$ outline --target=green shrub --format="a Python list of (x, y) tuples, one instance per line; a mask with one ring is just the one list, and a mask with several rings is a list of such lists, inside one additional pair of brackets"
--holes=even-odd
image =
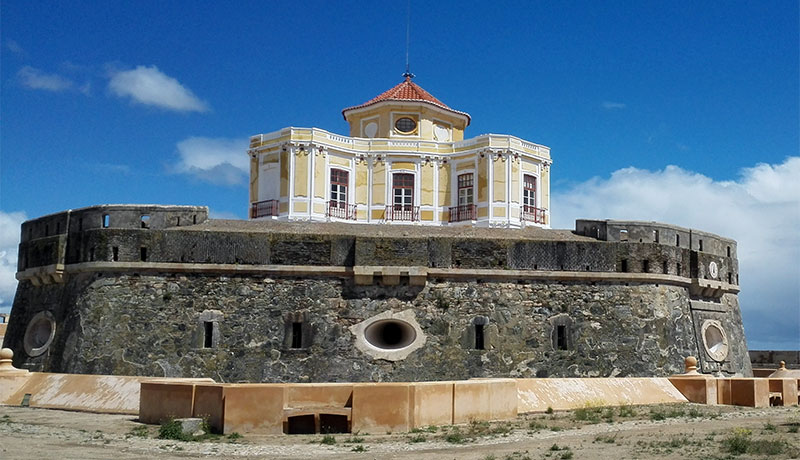
[(365, 452), (369, 449), (366, 446), (362, 445), (357, 445), (352, 448), (351, 451), (356, 452)]
[(747, 452), (751, 442), (750, 436), (752, 431), (741, 428), (736, 428), (731, 435), (723, 439), (722, 442), (723, 450), (734, 455), (739, 455)]
[(466, 442), (466, 437), (460, 432), (461, 431), (457, 429), (445, 435), (445, 441), (450, 443), (459, 444)]
[(191, 441), (195, 438), (190, 434), (184, 433), (180, 422), (173, 419), (168, 419), (160, 425), (158, 437), (160, 439), (165, 439), (183, 441)]
[(334, 436), (332, 435), (324, 435), (320, 443), (326, 445), (332, 445), (336, 444), (336, 440)]

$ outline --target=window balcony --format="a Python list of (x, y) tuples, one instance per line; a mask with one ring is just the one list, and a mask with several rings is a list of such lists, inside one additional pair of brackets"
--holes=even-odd
[(268, 200), (252, 203), (251, 208), (250, 217), (253, 218), (267, 217), (274, 216), (278, 216), (278, 200)]
[(390, 205), (386, 206), (385, 217), (386, 221), (419, 221), (419, 206), (401, 205)]
[(356, 204), (350, 205), (343, 201), (331, 200), (328, 203), (326, 216), (330, 218), (335, 218), (349, 220), (356, 220), (357, 218)]
[(546, 211), (547, 210), (530, 206), (522, 206), (521, 221), (531, 222), (539, 224), (545, 224), (545, 219)]
[(467, 204), (451, 207), (449, 207), (449, 222), (453, 222), (470, 221), (475, 220), (477, 216), (476, 207), (474, 204)]

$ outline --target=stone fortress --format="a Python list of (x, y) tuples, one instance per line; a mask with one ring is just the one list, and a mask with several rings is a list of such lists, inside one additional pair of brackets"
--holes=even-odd
[(701, 231), (652, 222), (577, 220), (574, 231), (550, 229), (549, 191), (550, 149), (512, 136), (490, 134), (463, 140), (470, 115), (449, 108), (407, 78), (402, 83), (364, 104), (343, 110), (352, 136), (341, 136), (314, 128), (291, 128), (251, 138), (250, 221), (209, 219), (205, 206), (102, 205), (56, 213), (23, 223), (19, 254), (18, 287), (3, 346), (14, 349), (14, 366), (45, 372), (181, 377), (210, 377), (219, 382), (328, 382), (453, 380), (480, 377), (668, 376), (682, 371), (684, 356), (697, 356), (701, 373), (752, 376), (738, 302), (738, 267), (735, 241)]

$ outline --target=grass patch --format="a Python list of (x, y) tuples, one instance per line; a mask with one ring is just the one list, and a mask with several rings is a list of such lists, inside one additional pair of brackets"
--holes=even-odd
[(359, 444), (357, 443), (361, 443), (365, 440), (364, 439), (363, 437), (353, 436), (344, 441), (345, 444), (352, 443)]
[(132, 436), (141, 437), (141, 438), (145, 438), (149, 436), (149, 428), (145, 425), (137, 425), (130, 430), (128, 434)]
[(365, 452), (369, 449), (366, 446), (362, 445), (358, 444), (360, 445), (354, 446), (351, 450), (351, 451), (356, 452)]
[(410, 443), (418, 443), (425, 442), (427, 441), (427, 437), (423, 434), (417, 434), (417, 435), (410, 437), (409, 440)]
[(623, 418), (627, 418), (636, 416), (636, 410), (630, 405), (622, 405), (618, 407), (618, 411), (619, 417)]
[(332, 435), (324, 435), (320, 442), (320, 444), (327, 445), (334, 445), (336, 444), (336, 440), (334, 436)]
[(193, 441), (196, 439), (190, 434), (184, 433), (180, 422), (174, 419), (170, 419), (165, 421), (160, 425), (158, 437), (160, 439), (165, 439), (181, 441)]
[(600, 435), (596, 436), (594, 442), (613, 444), (616, 442), (616, 434), (612, 436), (608, 435)]
[(467, 439), (461, 431), (457, 428), (445, 435), (444, 440), (449, 443), (457, 444), (461, 444), (465, 443)]
[(735, 455), (749, 454), (760, 456), (764, 455), (769, 456), (785, 454), (793, 458), (800, 452), (785, 440), (781, 439), (754, 439), (752, 436), (752, 431), (744, 428), (735, 428), (731, 434), (723, 439), (721, 443), (723, 451)]

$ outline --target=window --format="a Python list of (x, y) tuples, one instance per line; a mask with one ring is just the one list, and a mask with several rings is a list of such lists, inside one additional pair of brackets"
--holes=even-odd
[(643, 260), (642, 269), (643, 269), (643, 273), (648, 273), (649, 271), (649, 260)]
[(112, 247), (112, 260), (114, 261), (118, 261), (119, 259), (119, 249), (117, 246), (113, 246), (115, 247)]
[(393, 174), (393, 203), (395, 210), (409, 210), (413, 207), (414, 174)]
[(484, 324), (475, 324), (475, 349), (480, 350), (485, 350), (484, 337)]
[(414, 132), (417, 125), (416, 121), (411, 118), (407, 117), (403, 117), (396, 120), (395, 124), (395, 128), (401, 133), (406, 134), (410, 134)]
[(620, 234), (619, 240), (622, 241), (628, 241), (628, 231), (624, 229), (622, 230), (620, 230), (619, 236)]
[(566, 329), (567, 329), (566, 325), (557, 325), (556, 332), (556, 348), (559, 350), (567, 350), (567, 333)]
[(331, 202), (331, 206), (340, 207), (346, 207), (348, 199), (348, 184), (349, 174), (347, 171), (336, 169), (331, 169), (330, 174), (331, 193), (330, 198)]
[(141, 247), (140, 250), (140, 260), (143, 261), (147, 261), (147, 248), (145, 247)]
[(104, 214), (102, 218), (102, 227), (104, 228), (108, 228), (110, 225), (110, 217), (108, 214)]
[(727, 257), (731, 257), (731, 250), (730, 246), (727, 246)]
[(525, 207), (534, 208), (536, 207), (536, 177), (532, 175), (524, 175), (523, 186), (523, 204)]
[(473, 173), (468, 173), (466, 174), (462, 174), (458, 176), (458, 205), (469, 205), (474, 203)]
[(678, 234), (676, 234), (676, 246), (680, 246), (680, 235)]
[(292, 329), (291, 348), (297, 349), (302, 348), (302, 322), (292, 322)]
[(214, 321), (204, 321), (204, 337), (203, 348), (213, 348), (213, 337)]
[(621, 262), (621, 272), (628, 272), (627, 259), (622, 259)]
[(659, 242), (659, 231), (657, 230), (653, 230), (653, 241), (657, 243)]
[(140, 221), (141, 219), (141, 228), (145, 229), (149, 228), (150, 216), (148, 215), (142, 215)]
[(699, 251), (703, 251), (703, 241), (701, 238), (699, 241)]

